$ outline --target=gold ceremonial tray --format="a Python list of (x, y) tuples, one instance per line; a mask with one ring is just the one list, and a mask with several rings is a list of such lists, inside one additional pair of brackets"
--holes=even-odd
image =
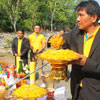
[(49, 63), (51, 64), (51, 70), (49, 76), (51, 79), (60, 80), (66, 80), (68, 77), (67, 72), (67, 68), (66, 68), (68, 64), (72, 64), (73, 62), (74, 61), (79, 59), (80, 57), (76, 54), (77, 53), (71, 50), (65, 49), (67, 50), (60, 49), (62, 50), (48, 50), (43, 53), (42, 52), (39, 56), (40, 58), (45, 60)]

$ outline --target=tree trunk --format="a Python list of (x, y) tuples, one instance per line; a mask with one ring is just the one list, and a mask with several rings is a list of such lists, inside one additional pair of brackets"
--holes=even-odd
[(53, 32), (53, 16), (51, 16), (51, 32)]
[(14, 29), (15, 34), (16, 32), (16, 21), (13, 25)]

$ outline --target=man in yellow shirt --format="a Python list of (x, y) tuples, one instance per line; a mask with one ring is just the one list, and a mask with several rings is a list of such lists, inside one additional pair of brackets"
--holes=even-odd
[[(40, 67), (42, 64), (42, 60), (39, 58), (35, 56), (40, 53), (45, 49), (46, 45), (46, 40), (44, 36), (45, 35), (40, 34), (40, 26), (39, 25), (35, 25), (34, 29), (34, 33), (30, 34), (28, 38), (29, 39), (31, 51), (30, 56), (30, 60), (32, 61), (36, 61), (36, 66)], [(39, 70), (39, 74), (41, 74), (42, 72), (42, 70)], [(40, 76), (41, 75), (39, 75), (39, 76)]]

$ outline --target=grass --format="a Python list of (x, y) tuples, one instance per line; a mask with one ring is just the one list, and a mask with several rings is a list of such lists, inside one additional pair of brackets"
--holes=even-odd
[(69, 98), (68, 98), (67, 100), (73, 100)]

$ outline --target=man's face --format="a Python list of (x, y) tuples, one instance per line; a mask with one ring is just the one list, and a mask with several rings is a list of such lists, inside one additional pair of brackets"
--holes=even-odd
[(34, 28), (34, 32), (38, 34), (39, 32), (40, 34), (40, 26), (35, 26)]
[(18, 31), (17, 33), (19, 38), (23, 38), (24, 35), (22, 31)]
[(64, 31), (62, 29), (59, 33), (61, 34), (59, 35), (63, 35), (64, 33)]
[(77, 22), (79, 29), (86, 30), (90, 27), (91, 27), (92, 24), (93, 26), (93, 17), (87, 14), (86, 10), (84, 9), (80, 10), (78, 12)]

